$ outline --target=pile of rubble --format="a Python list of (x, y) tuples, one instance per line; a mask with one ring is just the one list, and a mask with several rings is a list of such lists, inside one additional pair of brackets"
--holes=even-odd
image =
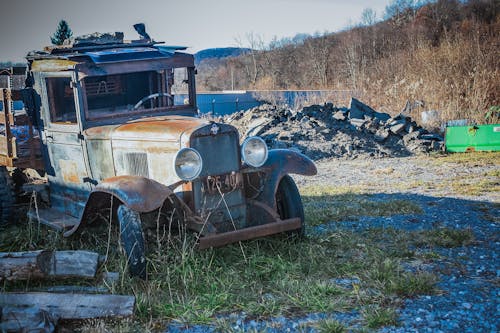
[(265, 139), (270, 148), (287, 148), (297, 150), (315, 160), (332, 157), (356, 158), (361, 157), (383, 157), (408, 156), (413, 154), (441, 150), (443, 145), (443, 140), (441, 136), (429, 132), (415, 123), (410, 117), (403, 114), (393, 117), (388, 114), (378, 112), (352, 97), (349, 108), (335, 106), (331, 103), (306, 107), (299, 111), (268, 105), (263, 105), (249, 110), (236, 113), (226, 117), (224, 121), (237, 127), (246, 136), (258, 135)]

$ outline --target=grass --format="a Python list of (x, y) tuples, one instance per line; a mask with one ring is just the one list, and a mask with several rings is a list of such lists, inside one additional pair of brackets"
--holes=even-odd
[(477, 180), (473, 179), (472, 180), (462, 177), (457, 177), (451, 180), (451, 187), (454, 192), (460, 194), (464, 195), (477, 196), (484, 195), (490, 193), (500, 193), (500, 181), (498, 177), (495, 177)]
[(496, 203), (488, 204), (481, 203), (476, 206), (476, 209), (480, 211), (482, 213), (483, 219), (496, 223), (500, 223), (500, 216), (495, 212), (500, 209), (500, 203)]
[(363, 315), (367, 327), (371, 329), (375, 329), (379, 328), (383, 326), (396, 325), (397, 323), (397, 316), (395, 310), (392, 308), (381, 308), (377, 306), (372, 307), (368, 307), (364, 310)]
[(422, 247), (440, 247), (451, 248), (469, 245), (474, 241), (474, 236), (472, 230), (468, 229), (437, 228), (436, 229), (414, 232), (413, 235), (414, 236), (412, 241), (415, 246)]
[(467, 153), (452, 153), (436, 155), (430, 155), (435, 158), (431, 159), (434, 164), (441, 165), (446, 163), (457, 164), (461, 164), (469, 166), (485, 166), (492, 165), (496, 166), (500, 165), (500, 152), (471, 152)]
[(337, 188), (330, 186), (314, 186), (301, 189), (306, 217), (308, 225), (317, 225), (335, 221), (350, 220), (355, 220), (362, 216), (373, 216), (377, 217), (388, 216), (399, 214), (420, 214), (423, 212), (420, 206), (408, 200), (401, 200), (397, 199), (382, 201), (372, 200), (373, 196), (362, 192), (354, 192), (350, 189)]
[[(120, 271), (120, 280), (110, 286), (112, 293), (136, 295), (135, 320), (125, 322), (90, 321), (77, 328), (82, 331), (96, 332), (115, 331), (160, 331), (172, 322), (187, 324), (215, 324), (222, 332), (238, 332), (227, 317), (234, 313), (246, 312), (248, 318), (257, 319), (278, 316), (300, 316), (312, 312), (328, 313), (367, 309), (363, 314), (364, 325), (369, 328), (396, 324), (397, 317), (393, 309), (399, 306), (402, 298), (435, 292), (436, 277), (432, 273), (405, 271), (403, 264), (406, 260), (426, 261), (426, 254), (415, 251), (415, 246), (443, 246), (442, 239), (449, 238), (449, 245), (466, 244), (473, 239), (464, 234), (442, 229), (434, 234), (420, 234), (390, 229), (370, 229), (363, 232), (345, 231), (330, 232), (301, 239), (278, 236), (231, 245), (222, 248), (200, 251), (194, 250), (195, 240), (192, 234), (182, 232), (166, 239), (157, 238), (156, 230), (149, 232), (148, 281), (129, 278), (126, 272), (126, 263), (119, 250), (117, 232), (106, 223), (87, 229), (77, 237), (65, 239), (58, 233), (24, 220), (17, 226), (4, 229), (0, 234), (0, 251), (18, 251), (38, 249), (88, 249), (107, 254), (108, 259), (100, 270), (100, 274), (109, 271)], [(307, 219), (314, 224), (345, 219), (354, 219), (364, 215), (375, 216), (387, 216), (403, 213), (413, 214), (422, 212), (419, 206), (404, 200), (375, 201), (372, 196), (329, 187), (310, 187), (305, 189), (304, 198)], [(61, 283), (57, 281), (26, 281), (14, 283), (4, 282), (0, 291), (25, 290)], [(309, 323), (322, 332), (343, 332), (349, 328), (331, 318), (317, 323)], [(336, 279), (354, 279), (360, 282), (347, 287), (336, 283)], [(69, 281), (75, 283), (102, 287), (103, 282), (98, 279), (91, 281)]]
[(347, 332), (347, 329), (345, 325), (334, 319), (323, 319), (316, 324), (317, 328), (320, 333), (343, 333)]
[[(116, 238), (111, 238), (112, 243), (108, 248), (106, 226), (101, 227), (103, 235), (100, 239), (96, 230), (90, 229), (79, 238), (65, 239), (58, 234), (41, 227), (28, 232), (29, 224), (5, 229), (0, 235), (1, 250), (22, 250), (46, 248), (71, 249), (95, 249), (102, 253), (108, 252), (108, 261), (100, 271), (120, 271), (120, 280), (112, 286), (112, 292), (119, 294), (132, 294), (136, 296), (136, 318), (133, 324), (125, 325), (133, 332), (139, 324), (142, 330), (155, 330), (173, 320), (181, 323), (200, 324), (213, 323), (215, 316), (243, 311), (252, 318), (265, 318), (278, 315), (295, 316), (311, 312), (349, 311), (363, 306), (382, 304), (395, 307), (394, 296), (433, 292), (433, 286), (430, 278), (428, 288), (415, 287), (418, 282), (411, 282), (411, 286), (405, 285), (403, 281), (420, 281), (420, 275), (402, 271), (401, 263), (405, 251), (384, 251), (389, 244), (380, 244), (378, 238), (371, 235), (352, 232), (334, 232), (301, 240), (279, 236), (227, 246), (223, 248), (198, 251), (193, 249), (194, 239), (189, 235), (182, 234), (167, 243), (151, 242), (148, 269), (150, 273), (147, 281), (129, 278), (125, 271), (124, 259), (116, 249)], [(0, 290), (27, 290), (31, 288), (49, 285), (56, 282), (26, 281), (14, 284), (5, 282)], [(121, 326), (98, 321), (87, 325), (96, 327), (97, 331), (113, 330), (128, 331)], [(336, 278), (358, 277), (361, 282), (350, 289), (334, 283)], [(335, 327), (330, 321), (321, 324), (325, 332), (341, 332), (342, 326)], [(101, 285), (100, 280), (84, 282), (91, 285)], [(392, 242), (391, 246), (400, 248), (403, 244)]]

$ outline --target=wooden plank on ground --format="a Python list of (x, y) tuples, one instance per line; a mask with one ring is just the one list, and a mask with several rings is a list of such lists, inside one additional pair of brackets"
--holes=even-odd
[(135, 304), (135, 297), (123, 295), (101, 295), (79, 294), (70, 293), (62, 294), (28, 292), (30, 293), (0, 293), (0, 306), (36, 306), (52, 315), (62, 319), (72, 320), (111, 317), (129, 317), (133, 315)]
[(97, 270), (99, 257), (98, 253), (86, 251), (33, 251), (29, 252), (0, 253), (0, 279), (13, 280), (19, 280), (53, 278), (68, 278), (72, 277), (87, 278), (94, 278)]
[(37, 307), (11, 307), (7, 306), (0, 309), (1, 318), (0, 325), (0, 332), (26, 332), (49, 333), (54, 332), (58, 319), (51, 316), (45, 311), (40, 309)]

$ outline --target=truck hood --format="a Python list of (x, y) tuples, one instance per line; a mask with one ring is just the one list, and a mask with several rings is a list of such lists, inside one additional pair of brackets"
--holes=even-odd
[(117, 140), (150, 141), (169, 141), (178, 142), (184, 132), (187, 134), (201, 127), (209, 124), (208, 121), (197, 118), (181, 116), (160, 116), (130, 121), (123, 124), (99, 126), (88, 129), (84, 131), (85, 137), (89, 139), (97, 139), (104, 140), (108, 139)]

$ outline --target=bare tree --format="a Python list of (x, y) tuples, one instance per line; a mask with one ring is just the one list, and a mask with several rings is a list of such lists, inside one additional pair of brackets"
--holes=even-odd
[(365, 8), (362, 13), (361, 16), (361, 26), (370, 26), (374, 25), (377, 21), (377, 16), (376, 11), (371, 8)]
[(242, 57), (244, 64), (245, 73), (248, 79), (252, 86), (255, 86), (258, 77), (257, 54), (261, 45), (260, 40), (261, 42), (262, 38), (253, 32), (251, 32), (246, 34), (246, 43), (243, 42), (240, 37), (235, 38), (236, 44), (240, 47), (246, 47), (250, 49), (248, 53)]

